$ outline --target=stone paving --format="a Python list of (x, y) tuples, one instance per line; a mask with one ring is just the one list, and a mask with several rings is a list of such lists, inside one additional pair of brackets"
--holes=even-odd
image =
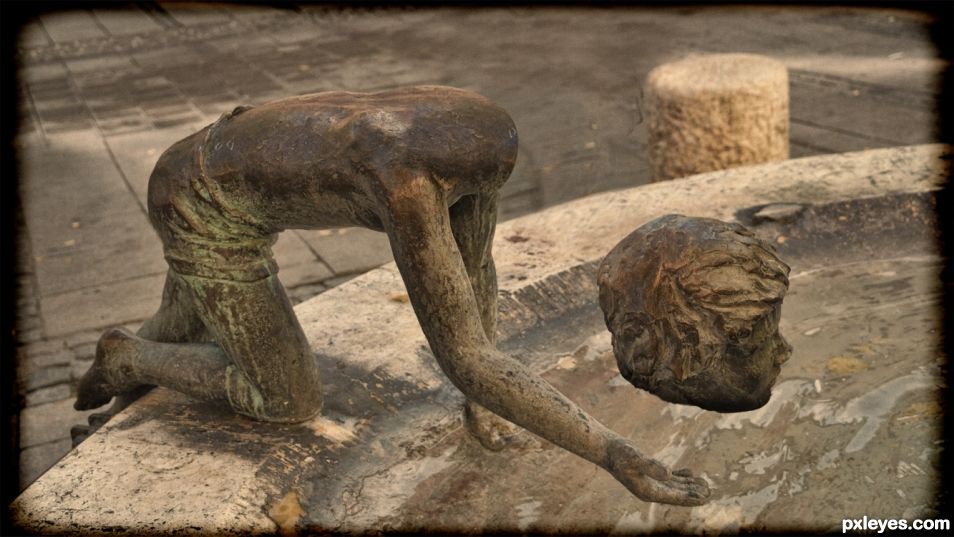
[[(504, 190), (500, 218), (510, 218), (591, 193), (648, 182), (641, 87), (651, 67), (693, 52), (751, 52), (774, 56), (789, 66), (791, 86), (791, 151), (793, 157), (937, 141), (938, 77), (950, 64), (936, 52), (928, 33), (929, 17), (914, 12), (820, 7), (811, 9), (691, 7), (614, 9), (335, 9), (319, 6), (292, 8), (158, 2), (117, 9), (82, 9), (44, 14), (22, 29), (19, 48), (20, 131), (16, 141), (21, 201), (17, 266), (17, 364), (22, 398), (20, 484), (25, 487), (70, 449), (69, 428), (87, 415), (71, 410), (75, 383), (90, 364), (99, 332), (111, 325), (137, 326), (157, 308), (166, 264), (145, 212), (145, 189), (151, 167), (164, 149), (237, 105), (259, 103), (282, 96), (329, 90), (369, 91), (410, 84), (449, 84), (482, 92), (510, 110), (519, 128), (522, 146), (517, 168)], [(275, 248), (282, 280), (297, 303), (391, 259), (385, 236), (360, 229), (284, 232)]]

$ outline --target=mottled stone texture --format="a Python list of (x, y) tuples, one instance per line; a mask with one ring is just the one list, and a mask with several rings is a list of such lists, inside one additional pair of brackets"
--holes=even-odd
[(666, 180), (704, 172), (785, 159), (789, 157), (789, 98), (787, 69), (782, 63), (766, 57), (749, 54), (715, 54), (693, 56), (657, 67), (648, 75), (647, 92), (649, 115), (649, 151), (654, 181)]

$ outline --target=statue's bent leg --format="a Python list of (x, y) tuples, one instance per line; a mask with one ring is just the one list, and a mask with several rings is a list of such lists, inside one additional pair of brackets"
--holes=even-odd
[[(191, 292), (187, 285), (175, 271), (169, 270), (166, 277), (161, 302), (158, 310), (151, 318), (145, 321), (136, 334), (151, 341), (177, 343), (210, 341), (208, 332), (195, 307)], [(139, 382), (134, 379), (116, 383), (121, 379), (106, 380), (103, 359), (97, 359), (91, 369), (81, 381), (78, 390), (78, 408), (96, 408), (105, 404), (115, 395), (115, 400), (109, 410), (99, 414), (95, 414), (96, 418), (90, 421), (92, 427), (79, 426), (73, 439), (79, 436), (85, 437), (112, 416), (118, 413), (147, 392), (153, 386), (147, 382)], [(97, 349), (97, 356), (105, 354), (113, 331), (108, 331), (101, 336)]]
[(169, 269), (165, 282), (161, 304), (158, 310), (150, 319), (146, 320), (136, 333), (140, 337), (157, 342), (178, 343), (211, 342), (211, 337), (199, 314), (189, 287), (175, 271)]
[(423, 330), (442, 370), (467, 397), (505, 418), (607, 470), (630, 491), (644, 500), (686, 505), (703, 504), (710, 493), (705, 482), (682, 471), (673, 472), (658, 462), (640, 453), (630, 441), (609, 430), (520, 362), (496, 350), (487, 338), (480, 320), (480, 312), (452, 231), (444, 193), (427, 175), (399, 175), (388, 182), (399, 186), (386, 194), (385, 224), (398, 267), (407, 287), (410, 299)]
[(184, 276), (194, 292), (197, 306), (204, 321), (218, 345), (231, 360), (226, 372), (227, 399), (237, 412), (262, 420), (287, 422), (302, 421), (315, 415), (321, 410), (322, 396), (317, 362), (281, 283), (274, 273), (265, 278), (252, 282), (241, 282)]
[(253, 282), (239, 282), (177, 275), (190, 289), (201, 323), (208, 328), (216, 343), (162, 343), (135, 336), (121, 329), (109, 330), (100, 340), (95, 363), (82, 382), (76, 408), (93, 408), (103, 403), (102, 398), (141, 384), (160, 385), (204, 400), (228, 402), (236, 412), (266, 421), (292, 422), (305, 420), (320, 411), (322, 399), (317, 364), (286, 295), (275, 275)]
[[(161, 305), (156, 313), (149, 319), (145, 321), (136, 334), (143, 339), (159, 342), (178, 343), (195, 343), (213, 341), (196, 308), (189, 288), (175, 271), (169, 270), (166, 278)], [(113, 416), (149, 391), (153, 385), (146, 385), (118, 395), (108, 413)]]
[(231, 361), (215, 343), (163, 343), (144, 339), (121, 328), (106, 330), (98, 342), (95, 361), (79, 385), (76, 409), (94, 408), (107, 402), (113, 393), (122, 394), (142, 385), (161, 385), (203, 400), (226, 401), (224, 386), (226, 378), (226, 371)]
[[(492, 243), (496, 225), (498, 193), (494, 192), (465, 196), (450, 208), (450, 219), (452, 231), (466, 269), (479, 309), (481, 322), (488, 340), (494, 346), (496, 342), (497, 280), (492, 251)], [(463, 415), (466, 429), (486, 448), (497, 451), (505, 447), (516, 431), (507, 421), (468, 398), (465, 402)]]

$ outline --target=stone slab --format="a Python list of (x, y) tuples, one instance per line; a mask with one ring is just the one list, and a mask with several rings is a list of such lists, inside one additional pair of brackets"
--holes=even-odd
[[(61, 63), (57, 62), (23, 66), (18, 73), (23, 80), (32, 85), (41, 85), (45, 82), (64, 78), (67, 74), (67, 68)], [(23, 31), (21, 35), (28, 35), (42, 31), (42, 29), (37, 30), (38, 27), (34, 25), (28, 25)]]
[(71, 371), (69, 365), (63, 366), (55, 366), (43, 368), (33, 372), (24, 378), (23, 391), (31, 391), (64, 383), (68, 383), (71, 379)]
[(72, 74), (77, 77), (81, 77), (87, 74), (99, 71), (129, 71), (135, 69), (136, 67), (127, 56), (99, 56), (101, 57), (69, 59), (64, 61), (67, 67)]
[(50, 40), (42, 25), (37, 23), (32, 23), (25, 26), (19, 35), (18, 46), (24, 48), (45, 46), (50, 44)]
[(163, 29), (162, 25), (143, 11), (134, 6), (126, 9), (93, 9), (92, 12), (98, 23), (104, 27), (109, 34), (115, 36), (153, 32)]
[(326, 262), (335, 274), (347, 274), (361, 272), (377, 267), (392, 260), (392, 256), (388, 240), (385, 234), (360, 228), (341, 228), (333, 230), (301, 230), (295, 231), (312, 249), (320, 259)]
[(74, 425), (86, 423), (86, 418), (94, 411), (75, 411), (72, 406), (76, 398), (70, 398), (64, 400), (25, 408), (20, 415), (20, 445), (22, 449), (70, 438), (70, 428)]
[(835, 150), (847, 151), (854, 150), (859, 144), (868, 145), (872, 148), (890, 146), (888, 142), (880, 140), (865, 139), (851, 132), (837, 132), (824, 127), (804, 123), (800, 121), (793, 121), (790, 125), (790, 147), (791, 157), (795, 158), (825, 154)]
[(193, 26), (220, 23), (229, 21), (230, 17), (227, 11), (217, 6), (204, 6), (200, 3), (176, 2), (158, 2), (164, 10), (179, 23), (186, 26)]
[(35, 406), (47, 403), (51, 403), (69, 398), (71, 394), (70, 384), (59, 384), (57, 385), (39, 389), (26, 394), (24, 398), (24, 406), (28, 407)]
[[(871, 103), (850, 93), (846, 95), (815, 87), (801, 87), (794, 80), (790, 105), (791, 116), (800, 122), (833, 131), (852, 134), (866, 147), (880, 147), (929, 143), (937, 138), (937, 123), (934, 109), (925, 109), (923, 105), (880, 102), (877, 107), (878, 113), (866, 114), (863, 110), (869, 109)], [(864, 128), (841, 125), (836, 118), (845, 116), (864, 117)]]
[(21, 490), (34, 481), (71, 450), (71, 439), (67, 437), (59, 440), (26, 448), (21, 451), (19, 473), (19, 481)]
[(64, 45), (77, 40), (101, 38), (106, 35), (96, 23), (91, 13), (83, 9), (65, 11), (55, 12), (40, 16), (44, 29), (56, 45)]
[(314, 284), (331, 279), (334, 275), (325, 263), (318, 261), (309, 261), (304, 263), (285, 265), (280, 264), (279, 278), (287, 290), (293, 289), (300, 286)]
[[(39, 295), (44, 296), (77, 290), (161, 271), (165, 269), (159, 244), (154, 237), (147, 219), (126, 184), (98, 133), (93, 130), (47, 135), (47, 143), (24, 143), (22, 147), (21, 189), (25, 218), (35, 264)], [(76, 182), (81, 182), (85, 187), (76, 189)]]
[(45, 341), (40, 343), (26, 347), (26, 357), (24, 360), (36, 367), (49, 367), (47, 366), (69, 363), (73, 356), (71, 352), (62, 341)]
[(308, 284), (302, 284), (297, 287), (291, 288), (287, 288), (288, 296), (292, 304), (296, 305), (321, 293), (328, 289), (331, 285), (326, 283)]
[[(280, 269), (295, 265), (314, 263), (318, 263), (318, 258), (311, 248), (295, 230), (289, 230), (280, 233), (277, 241), (272, 248), (275, 258), (279, 265)], [(328, 277), (332, 276), (330, 272), (325, 266), (325, 270), (329, 272)]]
[(105, 142), (115, 156), (117, 164), (134, 192), (139, 203), (143, 207), (147, 207), (147, 192), (148, 180), (157, 161), (161, 154), (175, 142), (201, 129), (205, 125), (189, 124), (166, 129), (110, 135), (105, 138)]
[[(102, 213), (66, 213), (56, 227), (53, 221), (44, 226), (34, 226), (35, 230), (30, 232), (37, 246), (35, 264), (41, 298), (110, 284), (120, 281), (166, 271), (166, 267), (161, 244), (139, 206), (127, 204), (109, 210), (104, 208)], [(59, 233), (58, 237), (51, 236), (54, 231)]]
[[(914, 102), (928, 94), (936, 94), (940, 88), (941, 80), (949, 62), (921, 51), (912, 51), (909, 44), (892, 53), (884, 55), (869, 54), (865, 55), (829, 54), (788, 54), (778, 57), (791, 71), (795, 79), (801, 79), (803, 73), (811, 76), (833, 89), (840, 89), (855, 96), (874, 96), (876, 100), (892, 99), (897, 102)], [(893, 95), (897, 91), (901, 95)]]
[[(939, 380), (931, 337), (909, 337), (935, 322), (937, 294), (929, 288), (938, 262), (909, 254), (930, 242), (930, 232), (913, 241), (896, 234), (903, 257), (863, 276), (871, 281), (849, 289), (862, 294), (847, 302), (809, 279), (845, 289), (853, 271), (819, 273), (832, 256), (849, 251), (854, 260), (873, 259), (861, 239), (847, 249), (833, 234), (827, 250), (812, 242), (814, 235), (771, 225), (759, 231), (785, 247), (794, 264), (792, 309), (783, 316), (783, 329), (805, 353), (777, 387), (775, 396), (763, 410), (725, 416), (663, 403), (616, 380), (595, 298), (594, 263), (625, 234), (653, 217), (670, 212), (743, 221), (769, 203), (802, 204), (851, 229), (852, 206), (876, 223), (880, 199), (911, 199), (899, 208), (919, 222), (930, 221), (930, 192), (939, 188), (949, 173), (950, 147), (918, 146), (803, 159), (701, 175), (684, 180), (592, 196), (500, 225), (494, 250), (500, 276), (501, 347), (540, 372), (620, 432), (637, 439), (659, 460), (700, 469), (715, 488), (711, 504), (689, 510), (640, 503), (602, 472), (526, 434), (511, 451), (485, 453), (461, 430), (458, 407), (461, 399), (433, 362), (409, 304), (392, 298), (404, 290), (393, 264), (367, 273), (295, 308), (322, 366), (326, 405), (321, 417), (300, 425), (258, 424), (167, 390), (155, 390), (112, 420), (27, 489), (11, 506), (22, 524), (49, 534), (108, 528), (121, 533), (185, 531), (228, 532), (415, 530), (459, 531), (725, 531), (799, 527), (823, 510), (843, 516), (872, 508), (886, 516), (918, 517), (929, 502), (937, 418), (932, 390)], [(830, 360), (849, 351), (860, 362), (885, 363), (846, 376)], [(835, 467), (847, 468), (853, 488), (832, 502), (828, 485)], [(872, 286), (893, 290), (878, 307), (844, 308), (862, 302)], [(912, 438), (908, 448), (864, 451), (866, 445), (890, 446), (884, 435)], [(858, 324), (886, 329), (866, 334)], [(911, 311), (903, 323), (893, 312)]]
[(126, 188), (110, 160), (102, 139), (94, 129), (90, 129), (44, 137), (36, 135), (18, 137), (16, 148), (22, 161), (20, 172), (23, 178), (20, 187), (25, 194), (32, 194), (40, 191), (56, 200), (50, 203), (58, 203), (68, 199), (74, 193), (66, 192), (68, 186), (75, 184), (78, 176), (88, 182), (90, 190), (97, 190), (101, 194), (111, 195), (123, 192)]
[(146, 319), (156, 312), (159, 306), (166, 272), (164, 268), (161, 272), (141, 276), (98, 286), (41, 297), (41, 308), (44, 313), (43, 334), (48, 338), (57, 338), (84, 331), (97, 331), (109, 327)]
[(269, 17), (280, 17), (288, 14), (287, 12), (276, 6), (233, 3), (231, 4), (222, 4), (218, 7), (223, 11), (227, 13), (234, 19), (242, 21), (245, 20), (256, 20)]
[(130, 53), (136, 63), (147, 70), (154, 70), (163, 69), (171, 67), (180, 67), (186, 65), (201, 65), (203, 59), (198, 51), (187, 46), (181, 45), (148, 50), (141, 50)]

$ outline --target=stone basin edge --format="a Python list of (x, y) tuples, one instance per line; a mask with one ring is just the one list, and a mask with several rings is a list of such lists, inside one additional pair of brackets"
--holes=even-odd
[[(702, 174), (685, 179), (596, 194), (499, 224), (494, 247), (500, 290), (499, 340), (505, 341), (595, 300), (596, 292), (593, 269), (607, 251), (632, 230), (655, 217), (671, 213), (734, 220), (739, 210), (773, 204), (811, 204), (939, 190), (949, 178), (952, 148), (942, 143), (801, 158)], [(10, 507), (19, 528), (45, 534), (152, 532), (201, 533), (272, 533), (285, 526), (274, 510), (277, 499), (285, 498), (291, 487), (273, 476), (262, 481), (262, 471), (271, 461), (238, 457), (230, 453), (184, 452), (179, 442), (157, 421), (142, 418), (181, 403), (183, 396), (159, 388), (126, 409), (27, 488)], [(395, 378), (412, 378), (421, 390), (441, 390), (448, 385), (429, 353), (394, 263), (389, 263), (298, 305), (296, 311), (313, 348), (326, 356)], [(323, 416), (312, 425), (321, 437), (343, 444), (352, 432)], [(301, 472), (289, 461), (288, 480)]]

